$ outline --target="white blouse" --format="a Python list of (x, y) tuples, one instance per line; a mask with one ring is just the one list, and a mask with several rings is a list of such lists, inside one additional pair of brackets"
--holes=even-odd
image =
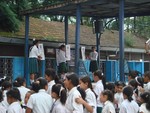
[(148, 109), (146, 107), (146, 103), (143, 103), (140, 107), (140, 108), (139, 112), (146, 113), (150, 113), (150, 111), (148, 111)]
[(14, 103), (10, 104), (7, 110), (7, 113), (24, 113), (24, 112), (20, 104), (20, 102), (12, 102)]
[(116, 113), (113, 103), (109, 101), (106, 101), (104, 104), (104, 106), (102, 110), (102, 113)]
[(31, 47), (29, 54), (29, 58), (39, 58), (37, 57), (41, 55), (40, 54), (39, 50), (35, 44), (33, 47)]
[(98, 56), (98, 54), (95, 50), (94, 52), (91, 52), (90, 55), (90, 59), (93, 60), (97, 60)]

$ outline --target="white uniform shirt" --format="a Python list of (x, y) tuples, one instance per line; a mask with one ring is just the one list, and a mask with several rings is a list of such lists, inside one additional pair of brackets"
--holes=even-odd
[[(85, 89), (86, 94), (86, 98), (85, 99), (88, 104), (93, 107), (93, 113), (98, 113), (96, 111), (97, 107), (96, 98), (95, 94), (92, 92), (90, 88), (89, 87), (86, 91)], [(89, 113), (85, 107), (84, 112), (85, 113)]]
[(104, 106), (102, 110), (102, 113), (116, 113), (113, 103), (109, 101), (106, 101), (104, 104)]
[(2, 106), (3, 106), (7, 109), (9, 106), (8, 102), (7, 101), (7, 95), (6, 97), (7, 90), (4, 90), (3, 93), (3, 101), (1, 102)]
[(48, 95), (44, 89), (40, 89), (38, 93), (32, 94), (29, 99), (27, 105), (28, 108), (32, 109), (33, 113), (50, 113), (50, 112), (52, 105), (52, 98), (49, 94)]
[(94, 52), (91, 52), (90, 55), (90, 59), (93, 60), (97, 60), (98, 56), (98, 54), (95, 50)]
[(150, 82), (146, 83), (148, 84), (144, 84), (144, 90), (146, 91), (150, 91)]
[(100, 95), (101, 93), (104, 89), (104, 87), (102, 83), (102, 80), (99, 80), (95, 85), (94, 89), (93, 89), (97, 96), (97, 107), (103, 107), (103, 105), (100, 101)]
[(117, 93), (114, 95), (115, 101), (117, 101), (118, 104), (118, 108), (120, 108), (121, 104), (124, 100), (123, 93), (121, 92), (122, 93)]
[(20, 102), (14, 102), (10, 104), (7, 110), (7, 113), (24, 113), (22, 108), (20, 104)]
[(24, 105), (24, 102), (25, 96), (28, 91), (31, 91), (29, 89), (23, 86), (19, 87), (18, 88), (19, 92), (20, 90), (21, 99)]
[(63, 62), (67, 62), (66, 61), (65, 51), (59, 50), (58, 53), (58, 57), (57, 58), (58, 64)]
[(55, 83), (55, 81), (53, 80), (49, 82), (48, 85), (47, 93), (50, 94), (51, 94), (51, 91), (52, 87)]
[(77, 98), (81, 97), (81, 95), (75, 86), (74, 88), (73, 88), (69, 91), (68, 96), (66, 101), (66, 105), (65, 105), (68, 110), (72, 113), (83, 113), (83, 105), (81, 104), (76, 103), (75, 100)]
[(35, 44), (32, 48), (31, 46), (31, 49), (29, 53), (29, 58), (38, 58), (39, 55), (40, 57), (40, 53), (36, 45)]
[(130, 103), (126, 98), (122, 103), (120, 107), (120, 109), (119, 113), (138, 113), (139, 109), (139, 107), (137, 103), (136, 103), (133, 99)]
[(57, 101), (53, 103), (53, 105), (52, 112), (50, 113), (70, 113), (66, 107), (64, 106), (66, 105), (62, 105), (60, 101), (60, 99), (57, 100)]
[(0, 104), (0, 113), (6, 113), (6, 109), (2, 104), (1, 102)]
[(148, 113), (150, 113), (150, 111), (148, 111), (148, 109), (146, 107), (146, 103), (143, 103), (140, 107), (140, 108), (139, 112)]

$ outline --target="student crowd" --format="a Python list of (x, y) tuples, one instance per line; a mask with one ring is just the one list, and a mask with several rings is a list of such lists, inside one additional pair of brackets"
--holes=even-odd
[(80, 77), (74, 73), (68, 74), (67, 73), (63, 80), (59, 80), (56, 74), (54, 69), (47, 69), (45, 72), (45, 78), (40, 77), (35, 80), (31, 85), (31, 86), (27, 88), (25, 83), (26, 83), (25, 79), (20, 77), (16, 78), (12, 84), (9, 79), (3, 78), (0, 79), (0, 113), (150, 113), (150, 72), (145, 72), (143, 76), (138, 76), (137, 71), (130, 71), (128, 75), (128, 85), (120, 81), (113, 82), (109, 82), (105, 83), (105, 78), (102, 72), (98, 70), (94, 72), (93, 71), (93, 75), (94, 85), (89, 76), (84, 76)]

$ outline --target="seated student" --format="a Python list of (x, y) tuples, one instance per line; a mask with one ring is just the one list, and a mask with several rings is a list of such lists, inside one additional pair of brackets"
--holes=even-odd
[(9, 104), (9, 106), (7, 110), (7, 113), (24, 113), (20, 103), (21, 102), (21, 98), (19, 90), (17, 88), (13, 88), (11, 89), (6, 93), (7, 97), (7, 100)]
[(62, 88), (64, 87), (60, 84), (56, 84), (52, 86), (52, 90), (51, 95), (53, 99), (54, 97), (55, 101), (52, 106), (52, 108), (50, 113), (69, 113), (68, 109), (65, 107), (65, 105), (67, 97), (67, 91), (64, 89), (66, 88)]
[(150, 113), (150, 92), (145, 92), (139, 96), (142, 97), (140, 99), (142, 104), (141, 104), (140, 108), (139, 113)]
[(46, 91), (48, 87), (47, 81), (46, 80), (42, 78), (38, 78), (36, 82), (37, 84), (37, 88), (35, 89), (38, 89), (38, 92), (31, 95), (27, 103), (26, 113), (33, 113), (31, 112), (36, 113), (50, 113), (50, 112), (52, 105), (52, 101), (53, 101), (51, 96), (49, 94), (48, 95)]
[(69, 92), (68, 91), (68, 96), (66, 101), (66, 105), (65, 105), (68, 110), (72, 113), (83, 113), (83, 108), (82, 104), (78, 104), (75, 100), (77, 98), (81, 97), (81, 95), (77, 89), (77, 87), (75, 87), (79, 84), (79, 80), (76, 74), (72, 74), (70, 75), (66, 75), (66, 77), (64, 83), (65, 87), (67, 88)]
[(0, 113), (6, 113), (6, 108), (1, 104), (3, 103), (1, 103), (3, 99), (3, 95), (1, 89), (0, 91)]
[(124, 86), (123, 92), (124, 100), (121, 105), (120, 108), (120, 109), (119, 113), (138, 113), (139, 109), (139, 108), (138, 104), (134, 101), (132, 97), (133, 93), (133, 88), (130, 86), (126, 86), (125, 88)]
[(116, 113), (115, 110), (113, 103), (113, 98), (114, 100), (113, 93), (109, 90), (106, 90), (102, 91), (102, 92), (100, 96), (100, 100), (103, 104), (104, 102), (104, 106), (102, 110), (102, 113)]

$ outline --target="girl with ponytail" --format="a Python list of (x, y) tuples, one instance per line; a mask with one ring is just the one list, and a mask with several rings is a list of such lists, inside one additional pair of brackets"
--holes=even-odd
[(139, 113), (150, 113), (150, 92), (144, 92), (144, 93), (140, 95), (140, 100), (142, 104), (140, 107), (140, 109)]
[(23, 110), (20, 103), (21, 103), (21, 98), (19, 90), (17, 88), (13, 88), (11, 89), (6, 93), (7, 97), (7, 101), (9, 104), (9, 106), (7, 110), (7, 113), (23, 113)]
[(132, 97), (133, 93), (133, 88), (130, 86), (126, 86), (125, 88), (124, 86), (123, 93), (124, 101), (122, 103), (120, 107), (120, 109), (119, 113), (138, 113), (139, 109), (139, 108), (138, 104), (134, 101)]
[(69, 112), (65, 106), (66, 101), (67, 97), (67, 93), (64, 87), (60, 84), (56, 84), (52, 86), (52, 88), (51, 95), (53, 99), (54, 97), (55, 101), (52, 106), (51, 111), (50, 113), (69, 113)]

